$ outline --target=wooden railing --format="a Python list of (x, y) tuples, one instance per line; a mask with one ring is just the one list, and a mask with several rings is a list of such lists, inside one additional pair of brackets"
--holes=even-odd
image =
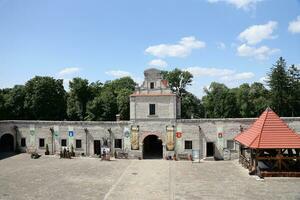
[(239, 158), (239, 163), (245, 168), (250, 170), (251, 166), (250, 159), (249, 159), (242, 155), (240, 155)]

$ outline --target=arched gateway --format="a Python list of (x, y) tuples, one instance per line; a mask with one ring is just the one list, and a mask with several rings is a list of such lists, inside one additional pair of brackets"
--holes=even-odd
[(0, 152), (10, 152), (14, 151), (14, 139), (12, 135), (10, 134), (5, 134), (1, 137), (0, 142)]
[(143, 143), (143, 159), (160, 159), (163, 157), (163, 153), (162, 140), (156, 135), (148, 135), (148, 136), (144, 138)]

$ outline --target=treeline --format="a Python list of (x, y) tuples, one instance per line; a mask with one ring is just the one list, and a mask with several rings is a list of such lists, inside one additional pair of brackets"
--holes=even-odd
[[(17, 85), (12, 88), (8, 88), (0, 90), (0, 119), (33, 120), (92, 120), (114, 121), (118, 113), (122, 120), (129, 120), (129, 95), (133, 93), (136, 84), (130, 77), (126, 77), (103, 83), (99, 82), (95, 82), (89, 83), (87, 79), (77, 78), (72, 79), (69, 84), (70, 92), (65, 92), (63, 85), (63, 80), (46, 77), (35, 76), (24, 85)], [(300, 116), (300, 70), (294, 65), (287, 67), (284, 59), (280, 57), (267, 74), (268, 79), (266, 88), (262, 83), (255, 82), (251, 84), (245, 83), (236, 88), (229, 88), (225, 85), (221, 83), (213, 82), (209, 87), (204, 89), (205, 95), (200, 99), (185, 89), (192, 84), (193, 77), (191, 73), (177, 69), (170, 71), (162, 71), (164, 78), (168, 80), (171, 90), (178, 95), (181, 100), (181, 117), (186, 119), (191, 118), (220, 118), (243, 117), (257, 117), (269, 106), (281, 116)]]
[(206, 95), (202, 98), (205, 111), (205, 117), (258, 117), (269, 105), (275, 112), (281, 116), (291, 117), (300, 116), (300, 69), (293, 65), (287, 67), (284, 59), (281, 56), (278, 61), (271, 67), (270, 71), (267, 75), (267, 81), (268, 90), (262, 83), (244, 84), (241, 85), (237, 88), (229, 89), (224, 84), (212, 83), (209, 89), (205, 90)]
[(44, 77), (36, 76), (30, 80), (24, 85), (17, 85), (12, 88), (2, 89), (0, 92), (0, 119), (31, 120), (70, 120), (74, 121), (81, 120), (107, 120), (112, 121), (116, 119), (116, 114), (120, 114), (121, 119), (125, 120), (129, 120), (129, 96), (134, 90), (136, 84), (129, 76), (104, 83), (98, 82), (89, 83), (88, 80), (80, 78), (74, 78), (69, 83), (70, 92), (66, 92), (63, 86), (63, 80), (57, 80), (51, 77)]

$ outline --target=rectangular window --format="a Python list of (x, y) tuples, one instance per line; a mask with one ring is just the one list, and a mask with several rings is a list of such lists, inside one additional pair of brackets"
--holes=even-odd
[(235, 148), (234, 141), (232, 140), (227, 140), (227, 148), (231, 150), (235, 150)]
[(155, 115), (155, 104), (149, 104), (149, 114), (151, 115)]
[(192, 149), (192, 141), (190, 141), (186, 140), (185, 143), (185, 149)]
[(21, 138), (21, 147), (26, 147), (26, 138)]
[(122, 148), (122, 139), (115, 139), (115, 142), (114, 147), (117, 148)]
[(67, 140), (65, 139), (61, 139), (61, 145), (62, 147), (66, 147), (67, 145)]
[(78, 139), (76, 141), (76, 148), (82, 148), (82, 140)]
[(39, 141), (39, 147), (42, 147), (40, 148), (45, 147), (45, 139), (44, 138), (40, 138)]
[(150, 85), (150, 89), (154, 89), (154, 82), (151, 82)]

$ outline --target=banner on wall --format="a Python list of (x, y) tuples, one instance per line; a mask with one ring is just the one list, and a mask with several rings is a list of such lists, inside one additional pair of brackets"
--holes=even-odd
[(36, 135), (35, 132), (35, 127), (32, 123), (32, 125), (30, 125), (30, 146), (33, 147), (35, 146)]
[(54, 144), (55, 144), (54, 148), (59, 146), (60, 136), (59, 130), (59, 126), (55, 125), (53, 129), (54, 129)]
[(223, 150), (224, 146), (224, 130), (222, 126), (218, 126), (217, 129), (217, 147), (219, 150)]
[(130, 129), (127, 127), (125, 127), (123, 132), (124, 136), (123, 139), (124, 137), (124, 148), (125, 152), (127, 152), (131, 149), (130, 136)]
[(167, 127), (167, 133), (166, 146), (168, 151), (174, 151), (175, 144), (174, 133), (174, 128), (172, 127)]
[(69, 126), (68, 129), (68, 145), (70, 148), (72, 144), (75, 149), (74, 143), (74, 140), (75, 134), (74, 130), (72, 126)]
[(132, 127), (131, 130), (131, 149), (134, 150), (139, 150), (139, 138), (138, 131), (139, 131), (137, 127), (135, 128), (136, 127)]
[(176, 148), (175, 146), (176, 150), (181, 150), (182, 148), (182, 138), (183, 134), (182, 131), (182, 127), (178, 126), (176, 129)]

